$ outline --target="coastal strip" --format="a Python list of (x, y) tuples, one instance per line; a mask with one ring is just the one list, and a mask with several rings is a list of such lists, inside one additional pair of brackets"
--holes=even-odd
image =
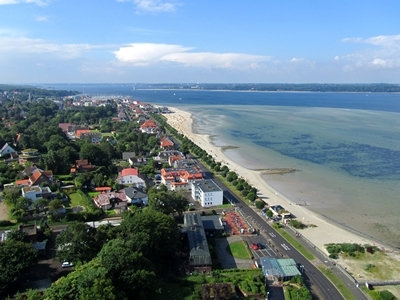
[(283, 191), (277, 191), (266, 181), (262, 175), (271, 174), (285, 174), (297, 171), (289, 168), (281, 168), (252, 170), (243, 166), (237, 161), (230, 159), (225, 153), (226, 150), (234, 151), (238, 147), (232, 146), (218, 147), (213, 144), (211, 135), (198, 134), (194, 132), (192, 116), (190, 112), (184, 111), (174, 107), (169, 107), (170, 113), (165, 115), (167, 122), (179, 132), (191, 140), (197, 145), (209, 153), (216, 160), (226, 165), (240, 176), (246, 179), (250, 184), (258, 189), (260, 197), (267, 200), (270, 205), (281, 205), (293, 214), (300, 221), (308, 225), (314, 225), (302, 231), (303, 236), (309, 240), (324, 253), (328, 253), (323, 245), (330, 243), (348, 243), (369, 244), (379, 246), (376, 242), (365, 237), (356, 234), (311, 211), (305, 206), (300, 205), (285, 196)]

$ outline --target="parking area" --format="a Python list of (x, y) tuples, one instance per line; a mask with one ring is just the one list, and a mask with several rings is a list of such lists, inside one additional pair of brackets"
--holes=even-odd
[[(270, 241), (267, 240), (264, 236), (260, 235), (254, 235), (252, 236), (244, 236), (243, 239), (248, 243), (253, 254), (255, 260), (259, 260), (259, 258), (264, 257), (280, 257), (273, 248)], [(258, 250), (254, 250), (250, 245), (254, 244), (258, 245)]]

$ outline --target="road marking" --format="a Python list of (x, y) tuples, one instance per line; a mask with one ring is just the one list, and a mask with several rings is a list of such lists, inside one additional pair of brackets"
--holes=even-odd
[(281, 244), (282, 248), (288, 251), (289, 250), (291, 249), (285, 244)]
[(276, 235), (275, 234), (270, 232), (269, 235), (272, 237), (276, 237)]

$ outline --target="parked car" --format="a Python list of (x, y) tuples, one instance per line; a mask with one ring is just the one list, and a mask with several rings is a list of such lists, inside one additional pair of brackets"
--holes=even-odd
[(261, 249), (265, 249), (265, 246), (263, 244), (259, 243), (257, 243), (258, 248)]
[(251, 246), (254, 250), (258, 250), (259, 248), (257, 244), (253, 243), (252, 242)]
[(64, 261), (62, 263), (62, 268), (68, 268), (73, 266), (73, 263), (72, 262)]

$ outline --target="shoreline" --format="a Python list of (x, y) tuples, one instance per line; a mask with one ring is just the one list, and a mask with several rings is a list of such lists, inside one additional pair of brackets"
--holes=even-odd
[(274, 189), (262, 175), (278, 174), (283, 175), (289, 173), (288, 171), (295, 172), (299, 170), (284, 168), (272, 168), (272, 173), (265, 173), (266, 169), (249, 169), (241, 165), (225, 153), (226, 150), (234, 150), (235, 147), (224, 146), (220, 147), (213, 144), (212, 135), (203, 135), (195, 132), (194, 124), (191, 113), (172, 107), (168, 107), (172, 113), (164, 115), (167, 119), (167, 122), (178, 131), (190, 139), (196, 144), (213, 156), (215, 160), (220, 162), (228, 166), (230, 170), (234, 171), (240, 176), (246, 179), (250, 184), (258, 189), (260, 197), (268, 199), (269, 205), (282, 205), (306, 225), (316, 225), (316, 227), (311, 227), (301, 230), (302, 235), (312, 242), (318, 248), (325, 253), (327, 253), (324, 245), (330, 243), (351, 243), (375, 245), (382, 249), (396, 251), (396, 249), (379, 241), (374, 241), (373, 238), (353, 231), (349, 228), (342, 226), (334, 220), (319, 214), (296, 202)]

